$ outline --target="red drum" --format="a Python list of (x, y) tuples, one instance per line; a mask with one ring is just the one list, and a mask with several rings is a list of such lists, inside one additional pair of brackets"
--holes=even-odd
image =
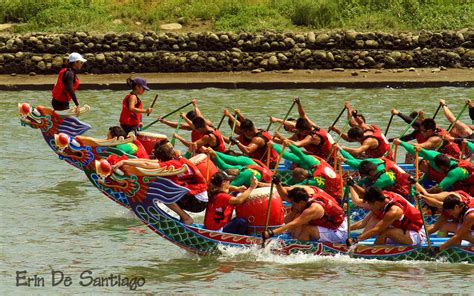
[[(210, 181), (208, 180), (207, 179), (207, 173), (208, 163), (207, 158), (208, 160), (207, 154), (202, 153), (194, 156), (189, 159), (199, 170), (202, 174), (206, 180), (208, 182)], [(212, 161), (209, 161), (209, 180), (216, 172), (220, 171), (218, 169)]]
[(137, 139), (141, 142), (145, 149), (148, 154), (148, 155), (152, 155), (152, 151), (157, 141), (158, 142), (167, 139), (167, 136), (163, 134), (152, 133), (140, 131), (141, 132), (137, 132)]
[[(260, 232), (264, 230), (266, 221), (266, 217), (268, 206), (268, 200), (270, 192), (270, 187), (264, 187), (260, 188), (257, 188), (253, 190), (250, 196), (244, 204), (236, 206), (236, 216), (240, 218), (246, 218), (250, 226), (254, 226), (249, 229), (249, 233), (253, 233), (255, 226), (255, 231)], [(275, 187), (273, 193), (273, 198), (271, 199), (270, 210), (269, 226), (276, 226), (284, 224), (284, 209), (282, 201)]]

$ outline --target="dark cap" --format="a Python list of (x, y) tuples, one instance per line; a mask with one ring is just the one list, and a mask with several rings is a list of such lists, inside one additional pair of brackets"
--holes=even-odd
[(136, 77), (134, 80), (134, 82), (138, 85), (142, 86), (145, 90), (150, 90), (150, 89), (147, 85), (147, 83), (146, 79), (145, 79), (141, 77)]
[(220, 186), (225, 180), (229, 180), (229, 181), (234, 179), (234, 177), (229, 175), (221, 170), (213, 175), (210, 182), (214, 185), (216, 186)]

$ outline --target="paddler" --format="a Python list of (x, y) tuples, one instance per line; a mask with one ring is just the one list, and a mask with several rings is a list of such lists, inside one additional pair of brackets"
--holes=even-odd
[[(285, 139), (285, 144), (289, 150), (284, 152), (282, 157), (299, 165), (299, 167), (293, 169), (292, 178), (286, 182), (289, 185), (306, 185), (315, 186), (324, 190), (335, 199), (339, 199), (342, 194), (342, 177), (334, 171), (333, 167), (323, 159), (316, 156), (306, 154), (299, 148)], [(279, 153), (281, 153), (282, 148), (274, 143), (273, 148)]]
[(415, 149), (419, 151), (420, 156), (429, 163), (428, 168), (421, 180), (420, 183), (423, 184), (431, 181), (437, 183), (434, 187), (430, 188), (429, 192), (435, 193), (447, 190), (451, 187), (456, 190), (463, 190), (471, 194), (474, 194), (474, 166), (470, 161), (464, 160), (457, 161), (445, 154), (432, 150), (423, 149), (420, 144), (415, 146), (396, 139), (395, 138), (394, 143), (398, 144), (405, 148), (408, 152), (413, 154), (415, 153)]
[(452, 246), (460, 245), (463, 240), (468, 241), (471, 245), (474, 244), (474, 198), (471, 196), (462, 196), (451, 194), (444, 199), (442, 207), (442, 215), (438, 218), (437, 222), (428, 228), (428, 233), (433, 233), (438, 231), (438, 236), (447, 236), (448, 233), (454, 233), (454, 235), (441, 245), (439, 249), (442, 251)]
[(151, 89), (147, 86), (147, 82), (144, 78), (138, 77), (134, 79), (127, 78), (127, 86), (131, 89), (130, 93), (126, 95), (122, 102), (122, 110), (120, 116), (120, 126), (124, 129), (127, 134), (132, 131), (135, 132), (139, 130), (143, 124), (142, 123), (142, 113), (150, 114), (154, 109), (150, 108), (143, 109), (143, 104), (138, 96), (143, 94), (146, 90), (147, 91)]
[(214, 163), (220, 170), (224, 170), (228, 174), (234, 177), (230, 184), (233, 186), (240, 186), (244, 185), (248, 187), (251, 183), (253, 178), (254, 178), (263, 183), (270, 183), (273, 173), (266, 165), (258, 160), (252, 159), (246, 156), (235, 156), (215, 151), (211, 148), (202, 148), (201, 150), (211, 156)]
[(362, 179), (354, 187), (360, 195), (364, 194), (365, 190), (364, 188), (373, 187), (379, 188), (385, 190), (394, 192), (399, 194), (408, 200), (413, 202), (413, 194), (412, 185), (415, 180), (394, 162), (386, 158), (376, 158), (358, 159), (354, 157), (349, 153), (343, 149), (338, 150), (342, 156), (342, 160), (351, 167), (359, 171), (359, 173)]
[[(357, 237), (348, 239), (346, 244), (351, 245), (370, 238), (376, 236), (374, 244), (392, 244), (419, 245), (423, 243), (425, 239), (425, 234), (423, 229), (423, 223), (420, 211), (400, 195), (373, 187), (369, 187), (366, 191), (362, 198), (369, 207), (370, 211), (363, 220), (357, 222), (351, 226), (351, 230), (355, 230), (364, 228), (362, 234)], [(346, 183), (350, 188), (351, 197), (360, 198), (350, 182)]]
[(272, 228), (262, 233), (264, 239), (289, 231), (293, 239), (306, 240), (335, 243), (343, 243), (347, 238), (347, 224), (344, 211), (333, 197), (317, 187), (307, 186), (283, 187), (278, 176), (274, 176), (274, 183), (281, 198), (284, 200), (292, 203), (291, 212), (285, 216), (285, 225), (272, 230)]
[(113, 166), (114, 170), (124, 165), (139, 167), (151, 170), (158, 169), (164, 167), (172, 167), (176, 170), (185, 167), (185, 171), (176, 175), (169, 175), (166, 177), (179, 185), (186, 187), (191, 191), (175, 203), (165, 205), (179, 215), (181, 220), (185, 224), (191, 224), (194, 222), (191, 216), (183, 210), (195, 213), (201, 212), (206, 208), (208, 200), (207, 187), (207, 183), (204, 177), (196, 166), (184, 157), (178, 156), (172, 145), (166, 140), (156, 142), (153, 152), (155, 159), (148, 160), (144, 159), (121, 160)]
[(229, 194), (230, 181), (234, 178), (224, 172), (218, 172), (212, 176), (208, 189), (209, 195), (209, 199), (204, 220), (204, 227), (207, 229), (219, 231), (236, 234), (247, 234), (248, 228), (248, 221), (244, 218), (236, 218), (232, 219), (232, 215), (234, 211), (234, 206), (242, 204), (247, 200), (251, 193), (257, 186), (258, 181), (254, 178), (252, 180), (249, 187), (236, 196)]
[(78, 88), (80, 84), (79, 79), (76, 74), (81, 69), (83, 65), (87, 60), (82, 57), (78, 52), (72, 52), (68, 58), (68, 62), (67, 66), (61, 69), (58, 77), (57, 82), (52, 91), (52, 99), (51, 103), (54, 110), (65, 110), (69, 109), (69, 103), (72, 99), (75, 105), (74, 111), (78, 117), (80, 113), (80, 105), (75, 92)]
[[(114, 146), (121, 151), (129, 155), (133, 155), (139, 158), (143, 158), (148, 159), (149, 157), (145, 149), (139, 140), (135, 139), (132, 143), (118, 144), (120, 145)], [(122, 127), (118, 126), (114, 126), (109, 128), (107, 139), (111, 139), (115, 138), (119, 139), (121, 136), (124, 140), (129, 136), (123, 129)]]
[[(239, 148), (243, 153), (252, 158), (259, 160), (263, 162), (266, 160), (268, 148), (267, 143), (272, 140), (272, 136), (268, 132), (261, 129), (257, 129), (251, 120), (245, 118), (240, 124), (240, 130), (242, 134), (238, 139), (231, 137), (229, 140)], [(276, 163), (278, 156), (277, 152), (271, 147), (270, 150), (270, 168), (273, 168), (278, 163)]]
[[(472, 139), (473, 137), (473, 129), (458, 119), (456, 121), (456, 117), (451, 111), (446, 103), (446, 101), (441, 99), (440, 102), (441, 107), (447, 119), (453, 126), (450, 132), (451, 135), (456, 138), (468, 138)], [(471, 100), (467, 100), (466, 103), (468, 105), (472, 104)]]
[(203, 135), (203, 136), (196, 141), (188, 141), (186, 140), (178, 134), (174, 132), (173, 136), (180, 141), (193, 152), (199, 152), (201, 147), (210, 147), (215, 150), (223, 153), (226, 149), (224, 140), (219, 130), (209, 125), (205, 119), (201, 117), (195, 117), (192, 121), (191, 128), (196, 131)]

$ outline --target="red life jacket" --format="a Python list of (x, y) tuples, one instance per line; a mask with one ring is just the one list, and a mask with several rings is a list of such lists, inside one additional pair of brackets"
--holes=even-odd
[(261, 181), (267, 183), (271, 182), (271, 181), (273, 174), (273, 173), (264, 163), (257, 159), (251, 159), (257, 164), (252, 164), (245, 166), (249, 169), (255, 170), (261, 173), (262, 177)]
[(463, 180), (457, 182), (453, 185), (453, 189), (456, 190), (461, 190), (466, 192), (472, 195), (474, 195), (474, 163), (473, 165), (470, 161), (464, 160), (460, 160), (458, 163), (457, 167), (459, 167), (467, 170), (470, 176)]
[(344, 211), (335, 199), (331, 196), (322, 190), (313, 186), (309, 186), (314, 190), (314, 194), (311, 195), (309, 200), (306, 206), (307, 209), (311, 204), (316, 203), (322, 206), (324, 210), (324, 214), (321, 218), (314, 220), (309, 221), (309, 225), (315, 225), (324, 227), (332, 229), (336, 229), (344, 222), (345, 216)]
[(208, 133), (208, 134), (212, 134), (214, 135), (216, 140), (216, 144), (213, 146), (209, 146), (214, 150), (220, 152), (225, 152), (226, 150), (225, 143), (223, 139), (223, 137), (221, 133), (218, 129), (214, 129), (213, 131)]
[(203, 137), (203, 134), (198, 131), (194, 130), (192, 130), (191, 133), (191, 140), (192, 142), (196, 142), (197, 141)]
[[(464, 217), (466, 217), (469, 213), (474, 212), (474, 198), (470, 196), (470, 195), (463, 191), (453, 191), (456, 193), (460, 195), (461, 197), (461, 201), (467, 206), (467, 210), (463, 213), (461, 213), (460, 217), (455, 217), (449, 216), (444, 210), (441, 214), (448, 218), (454, 220), (452, 221), (456, 222), (462, 225)], [(471, 230), (474, 230), (474, 224), (471, 228)]]
[(144, 147), (142, 143), (137, 139), (136, 140), (135, 138), (134, 143), (138, 148), (136, 152), (133, 154), (139, 158), (149, 159), (149, 156)]
[[(267, 149), (267, 144), (272, 138), (271, 134), (269, 132), (259, 129), (257, 135), (256, 133), (255, 137), (261, 137), (264, 141), (265, 145), (256, 149), (255, 151), (248, 155), (250, 158), (257, 159), (263, 161), (267, 160), (266, 159), (267, 153), (268, 147)], [(240, 135), (238, 138), (241, 143), (245, 146), (247, 146), (251, 143), (252, 139), (249, 139), (243, 135)], [(275, 149), (271, 148), (270, 162), (276, 162), (278, 159), (278, 154)]]
[(379, 128), (374, 125), (372, 125), (372, 129), (366, 131), (371, 131), (372, 133), (373, 134), (362, 137), (364, 142), (367, 138), (373, 138), (377, 140), (378, 144), (379, 145), (375, 148), (369, 148), (365, 153), (365, 155), (369, 158), (378, 158), (385, 157), (391, 160), (393, 159), (392, 151), (391, 151), (389, 142), (388, 141), (385, 137), (384, 135)]
[(389, 171), (395, 173), (395, 184), (391, 186), (384, 188), (384, 190), (391, 191), (399, 194), (405, 197), (410, 195), (410, 189), (411, 185), (409, 181), (410, 175), (402, 169), (393, 161), (386, 158), (382, 158), (385, 164), (385, 171)]
[(322, 189), (334, 198), (340, 198), (342, 193), (342, 187), (341, 185), (342, 177), (334, 171), (333, 167), (327, 163), (324, 159), (320, 158), (321, 157), (313, 156), (320, 161), (319, 165), (312, 166), (313, 171), (310, 176), (318, 180), (317, 178), (324, 178), (324, 183), (318, 188)]
[(461, 154), (461, 150), (459, 146), (455, 143), (453, 142), (449, 142), (443, 139), (443, 136), (449, 134), (445, 129), (440, 128), (436, 128), (434, 135), (428, 137), (425, 141), (432, 137), (440, 137), (442, 140), (442, 144), (440, 148), (439, 147), (439, 152), (443, 153), (456, 159), (460, 159), (459, 158)]
[(392, 223), (393, 226), (401, 229), (406, 230), (420, 231), (423, 224), (421, 214), (419, 210), (417, 209), (404, 198), (401, 196), (395, 193), (387, 191), (383, 191), (384, 196), (389, 198), (389, 202), (385, 206), (383, 210), (379, 211), (372, 211), (372, 213), (378, 218), (382, 220), (386, 213), (392, 206), (396, 206), (400, 207), (403, 211), (403, 215), (401, 219)]
[(177, 184), (185, 187), (189, 189), (191, 194), (195, 195), (196, 194), (203, 192), (207, 190), (207, 183), (205, 179), (199, 170), (194, 164), (184, 157), (179, 157), (181, 158), (169, 160), (164, 162), (160, 162), (160, 166), (172, 166), (176, 169), (182, 168), (185, 164), (188, 169), (184, 172), (177, 175), (169, 176), (168, 178)]
[(426, 142), (427, 139), (423, 136), (421, 132), (418, 132), (416, 136), (416, 139), (417, 143), (421, 144), (425, 142)]
[(204, 228), (212, 230), (219, 230), (229, 222), (230, 222), (233, 214), (234, 206), (228, 202), (232, 196), (226, 193), (220, 192), (209, 198), (204, 220)]
[[(62, 102), (68, 102), (72, 100), (72, 98), (69, 93), (65, 90), (65, 86), (62, 80), (63, 76), (68, 70), (72, 70), (68, 68), (64, 68), (60, 70), (57, 82), (52, 91), (52, 97), (56, 100)], [(78, 88), (80, 84), (79, 78), (75, 75), (74, 76), (73, 88), (74, 92), (78, 89)]]
[[(318, 145), (311, 143), (303, 147), (311, 154), (318, 156), (326, 159), (330, 152), (332, 158), (336, 152), (335, 148), (331, 153), (332, 144), (328, 137), (327, 131), (323, 129), (313, 127), (313, 128), (309, 135), (319, 137), (321, 143)], [(299, 133), (295, 135), (297, 135), (297, 139), (300, 140), (304, 139), (308, 134), (303, 133)]]
[[(136, 113), (132, 112), (129, 108), (129, 98), (135, 94), (130, 93), (123, 99), (122, 104), (122, 110), (120, 116), (120, 124), (125, 125), (134, 126), (138, 126), (141, 122), (141, 117), (142, 117), (141, 113)], [(134, 107), (140, 109), (141, 109), (143, 105), (141, 100), (135, 95), (137, 98), (137, 102)]]
[(435, 183), (439, 183), (446, 177), (447, 173), (445, 172), (440, 172), (436, 170), (430, 165), (428, 166), (427, 177), (428, 179), (437, 182)]

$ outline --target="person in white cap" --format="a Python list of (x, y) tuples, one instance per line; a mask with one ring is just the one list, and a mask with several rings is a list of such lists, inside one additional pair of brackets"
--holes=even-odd
[(82, 67), (87, 60), (82, 57), (79, 53), (74, 52), (69, 55), (68, 59), (68, 63), (65, 67), (60, 70), (57, 82), (52, 91), (52, 106), (54, 110), (65, 110), (69, 109), (69, 102), (72, 100), (76, 106), (75, 111), (76, 115), (79, 115), (80, 111), (80, 105), (78, 101), (75, 93), (79, 86), (80, 82), (76, 74)]

